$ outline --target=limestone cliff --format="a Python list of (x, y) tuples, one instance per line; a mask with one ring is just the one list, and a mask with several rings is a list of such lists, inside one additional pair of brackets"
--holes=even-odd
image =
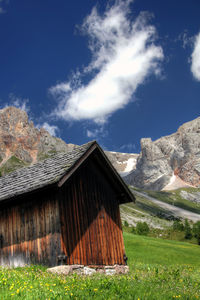
[(141, 152), (138, 158), (135, 170), (125, 177), (125, 179), (128, 183), (141, 188), (158, 190), (165, 189), (171, 189), (186, 186), (200, 187), (200, 117), (190, 122), (188, 122), (179, 127), (176, 133), (159, 139), (153, 142), (150, 138), (141, 139)]
[(14, 170), (18, 167), (33, 163), (39, 160), (52, 155), (57, 152), (68, 151), (76, 146), (71, 144), (67, 144), (59, 138), (52, 137), (44, 128), (38, 129), (34, 127), (33, 122), (29, 122), (26, 112), (14, 107), (6, 107), (0, 111), (0, 169), (1, 175)]
[[(164, 190), (187, 186), (200, 187), (200, 117), (192, 121), (184, 124), (173, 134), (154, 141), (149, 138), (141, 139), (141, 154), (133, 154), (104, 151), (116, 169), (124, 178), (127, 183), (140, 188), (157, 190), (166, 189)], [(52, 155), (57, 152), (65, 152), (79, 146), (71, 144), (67, 144), (62, 140), (52, 136), (43, 128), (39, 129), (35, 128), (33, 122), (29, 121), (26, 112), (14, 107), (8, 107), (0, 110), (0, 176), (12, 171), (20, 167), (28, 165)]]

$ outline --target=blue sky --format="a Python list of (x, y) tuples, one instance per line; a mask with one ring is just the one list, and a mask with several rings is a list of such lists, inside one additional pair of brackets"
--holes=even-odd
[(175, 132), (180, 125), (199, 116), (200, 106), (200, 4), (199, 0), (166, 1), (154, 0), (117, 1), (73, 0), (40, 0), (0, 0), (0, 36), (1, 40), (0, 55), (0, 109), (10, 104), (26, 109), (30, 117), (38, 127), (43, 126), (51, 132), (69, 143), (82, 144), (95, 138), (104, 149), (123, 152), (140, 152), (140, 138), (145, 137), (150, 137), (154, 140), (160, 137)]

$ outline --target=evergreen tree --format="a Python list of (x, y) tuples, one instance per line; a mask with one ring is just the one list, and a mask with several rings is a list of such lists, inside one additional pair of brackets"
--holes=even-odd
[(196, 222), (193, 226), (193, 233), (196, 239), (197, 239), (198, 245), (200, 245), (200, 221)]
[(192, 231), (189, 223), (187, 219), (185, 219), (184, 229), (185, 233), (185, 239), (191, 239), (192, 237)]
[(176, 231), (184, 231), (184, 226), (180, 220), (175, 220), (173, 223), (173, 230)]
[(129, 225), (127, 221), (125, 219), (124, 224), (125, 227), (129, 227)]

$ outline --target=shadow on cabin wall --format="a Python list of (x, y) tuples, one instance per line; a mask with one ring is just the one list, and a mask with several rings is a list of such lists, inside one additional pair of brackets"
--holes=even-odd
[(119, 211), (119, 207), (115, 190), (110, 184), (108, 179), (97, 167), (94, 161), (87, 161), (71, 177), (60, 189), (50, 186), (46, 189), (30, 194), (25, 194), (13, 201), (2, 204), (0, 212), (0, 250), (1, 264), (14, 266), (34, 263), (52, 266), (57, 265), (58, 261), (58, 256), (64, 253), (67, 264), (102, 265), (124, 264), (124, 248)]

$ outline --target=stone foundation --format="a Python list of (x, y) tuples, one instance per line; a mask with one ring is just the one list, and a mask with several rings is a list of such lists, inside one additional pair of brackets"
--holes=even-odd
[(76, 274), (83, 275), (88, 275), (101, 274), (110, 275), (123, 274), (127, 274), (129, 271), (129, 267), (127, 266), (122, 265), (106, 266), (93, 266), (75, 265), (60, 265), (62, 266), (58, 266), (50, 268), (47, 269), (47, 272), (50, 272), (54, 274), (63, 275), (68, 275), (76, 273)]

